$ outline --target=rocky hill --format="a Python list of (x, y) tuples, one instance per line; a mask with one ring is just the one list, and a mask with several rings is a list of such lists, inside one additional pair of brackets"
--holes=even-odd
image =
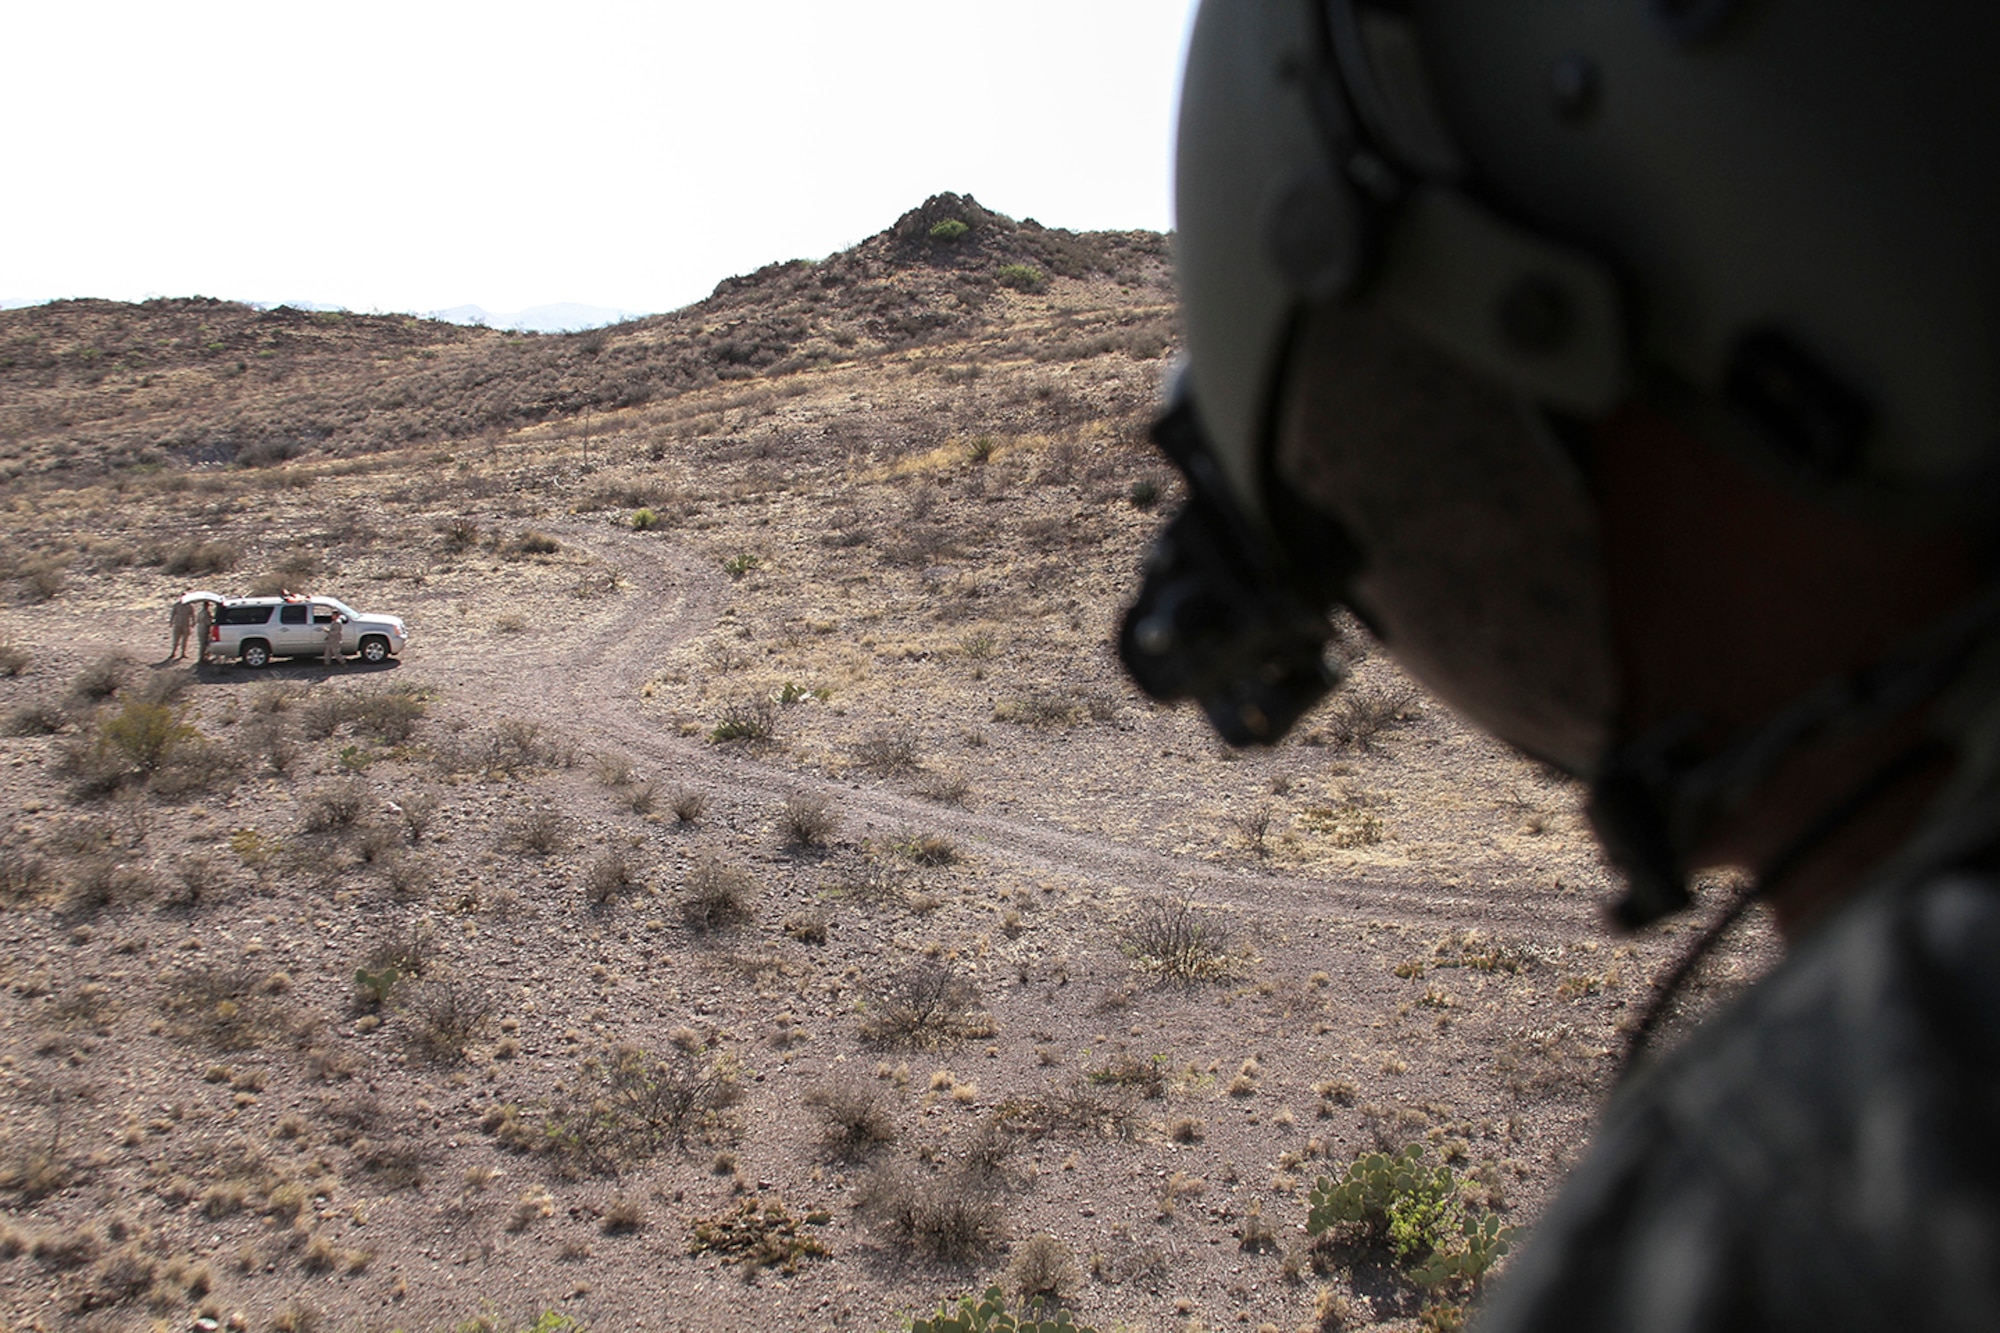
[(792, 261), (723, 281), (709, 298), (680, 311), (579, 334), (537, 336), (407, 317), (261, 308), (202, 298), (162, 299), (135, 305), (85, 299), (0, 312), (0, 475), (109, 470), (166, 462), (261, 464), (321, 454), (345, 456), (391, 446), (502, 432), (532, 423), (637, 406), (721, 382), (781, 378), (806, 368), (873, 362), (909, 347), (968, 341), (1005, 322), (1003, 294), (1101, 282), (1131, 293), (1131, 311), (1074, 322), (1033, 351), (1046, 360), (1067, 360), (1117, 348), (1158, 357), (1172, 340), (1165, 238), (1149, 233), (1071, 233), (995, 215), (970, 198), (944, 193), (905, 215), (889, 230), (821, 262)]

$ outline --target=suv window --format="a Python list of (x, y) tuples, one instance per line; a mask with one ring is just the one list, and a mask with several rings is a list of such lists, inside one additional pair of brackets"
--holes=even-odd
[(223, 606), (216, 622), (222, 625), (250, 625), (263, 624), (268, 621), (272, 607), (268, 605), (251, 605), (247, 606)]
[(307, 623), (308, 610), (305, 606), (295, 605), (287, 605), (280, 608), (280, 623), (296, 625)]

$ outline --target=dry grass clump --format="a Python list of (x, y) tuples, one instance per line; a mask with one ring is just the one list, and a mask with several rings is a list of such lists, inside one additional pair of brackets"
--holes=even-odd
[(17, 646), (10, 640), (0, 639), (0, 678), (13, 678), (22, 675), (28, 668), (33, 659), (28, 651)]
[(1073, 1300), (1084, 1276), (1071, 1248), (1052, 1234), (1039, 1233), (1015, 1248), (1008, 1264), (1007, 1285), (1023, 1307), (1038, 1300), (1057, 1306), (1064, 1305)]
[(594, 904), (602, 905), (611, 902), (621, 890), (637, 886), (640, 881), (640, 864), (630, 849), (614, 846), (598, 856), (585, 872), (584, 889), (586, 900)]
[(874, 990), (869, 1010), (861, 1022), (861, 1034), (866, 1040), (886, 1045), (932, 1048), (992, 1034), (994, 1025), (973, 982), (937, 960), (928, 958), (917, 961), (882, 980)]
[(725, 705), (722, 713), (711, 733), (711, 740), (720, 743), (737, 741), (758, 742), (770, 739), (774, 732), (780, 708), (775, 700), (764, 696), (752, 696), (735, 700)]
[(802, 1100), (821, 1119), (823, 1130), (820, 1141), (822, 1149), (835, 1160), (849, 1162), (863, 1160), (885, 1145), (895, 1141), (898, 1131), (894, 1118), (883, 1104), (882, 1094), (877, 1088), (850, 1080), (829, 1080), (807, 1090)]
[(829, 796), (794, 791), (786, 800), (779, 817), (779, 830), (786, 844), (797, 849), (825, 848), (838, 831), (840, 820)]
[(1225, 979), (1237, 970), (1238, 961), (1232, 952), (1232, 938), (1226, 927), (1186, 899), (1155, 898), (1146, 902), (1121, 933), (1121, 949), (1138, 968), (1166, 983), (1188, 985)]
[(235, 568), (240, 558), (240, 551), (234, 545), (220, 541), (188, 541), (174, 548), (167, 554), (163, 567), (165, 573), (177, 576), (225, 573)]
[(692, 931), (706, 933), (740, 926), (754, 919), (758, 885), (748, 870), (725, 862), (712, 855), (703, 855), (689, 872), (680, 905), (683, 920)]
[(917, 767), (921, 742), (920, 734), (908, 724), (878, 726), (852, 747), (854, 761), (861, 768), (880, 774), (889, 774), (910, 771)]
[(708, 807), (708, 796), (703, 792), (695, 788), (681, 787), (669, 793), (668, 803), (678, 823), (691, 826), (700, 822)]
[(71, 681), (70, 692), (74, 697), (87, 703), (101, 702), (114, 696), (128, 681), (132, 667), (131, 659), (121, 653), (110, 653), (99, 656), (82, 669)]
[(339, 833), (354, 827), (368, 807), (370, 794), (366, 784), (354, 778), (336, 780), (316, 788), (300, 802), (300, 827), (306, 833)]
[(945, 835), (907, 831), (889, 842), (889, 849), (903, 860), (915, 865), (934, 868), (955, 865), (961, 858), (957, 844)]
[(6, 735), (22, 737), (52, 735), (60, 733), (69, 723), (68, 715), (58, 705), (45, 701), (30, 700), (15, 706), (8, 711), (3, 729)]
[(559, 809), (544, 807), (510, 820), (506, 826), (505, 845), (528, 854), (547, 856), (565, 849), (570, 841), (569, 820)]
[(264, 973), (246, 965), (212, 966), (197, 962), (183, 965), (164, 976), (160, 984), (160, 1004), (178, 1035), (223, 1050), (249, 1050), (287, 1033), (292, 1024), (292, 1010), (288, 997), (289, 985), (279, 981), (283, 973)]
[(640, 1164), (665, 1147), (683, 1145), (697, 1135), (718, 1136), (727, 1129), (724, 1113), (742, 1097), (734, 1060), (672, 1046), (658, 1053), (635, 1046), (620, 1046), (582, 1061), (574, 1078), (544, 1119), (540, 1146), (574, 1169), (612, 1175)]

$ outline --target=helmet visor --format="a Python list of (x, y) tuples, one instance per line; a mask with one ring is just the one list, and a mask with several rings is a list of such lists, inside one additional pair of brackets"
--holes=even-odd
[[(1589, 774), (1611, 741), (1618, 690), (1595, 512), (1583, 475), (1545, 420), (1513, 397), (1466, 372), (1387, 319), (1350, 306), (1326, 303), (1301, 315), (1274, 416), (1273, 482), (1336, 520), (1363, 553), (1347, 599), (1413, 675), (1472, 720), (1531, 754), (1579, 774)], [(1312, 552), (1295, 551), (1299, 563), (1311, 564)]]

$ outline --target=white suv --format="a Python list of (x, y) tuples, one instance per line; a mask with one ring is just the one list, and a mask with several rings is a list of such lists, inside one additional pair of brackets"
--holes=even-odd
[(247, 668), (263, 668), (275, 657), (315, 657), (324, 653), (329, 623), (338, 619), (341, 624), (341, 653), (357, 653), (367, 663), (378, 664), (400, 653), (409, 640), (404, 620), (392, 615), (358, 612), (340, 600), (323, 596), (228, 598), (210, 592), (189, 592), (182, 602), (213, 602), (208, 651), (210, 656), (236, 656)]

